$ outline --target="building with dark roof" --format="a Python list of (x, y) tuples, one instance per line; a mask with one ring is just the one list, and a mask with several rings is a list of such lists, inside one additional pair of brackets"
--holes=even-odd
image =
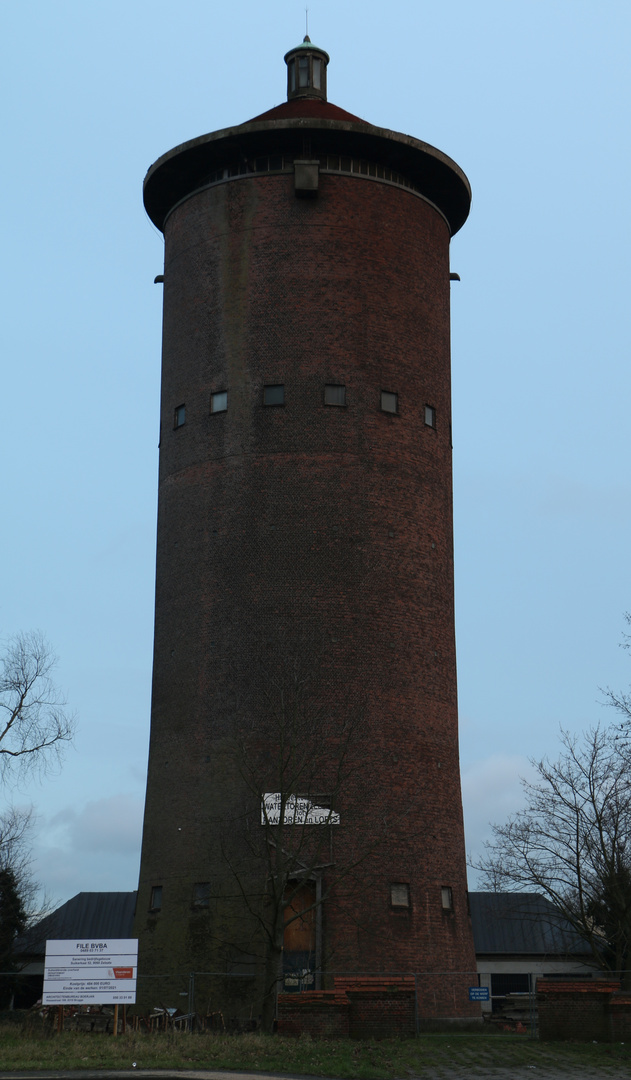
[(490, 1001), (483, 1004), (483, 1009), (490, 1009), (509, 994), (534, 992), (534, 984), (538, 976), (555, 976), (565, 979), (591, 977), (599, 974), (588, 946), (546, 897), (532, 893), (470, 892), (469, 899), (480, 985), (489, 987)]
[[(526, 994), (533, 991), (538, 976), (553, 976), (563, 980), (597, 978), (602, 975), (594, 966), (585, 944), (545, 897), (530, 893), (523, 894), (471, 892), (469, 898), (479, 984), (489, 989), (489, 1001), (481, 1003), (483, 1010), (489, 1010), (501, 1003), (511, 994)], [(17, 942), (16, 952), (22, 957), (24, 977), (18, 990), (18, 1007), (28, 1006), (40, 997), (46, 941), (50, 939), (91, 940), (132, 937), (137, 892), (89, 893), (78, 894), (42, 920)], [(179, 999), (170, 1004), (180, 1005)], [(145, 973), (139, 968), (141, 978)]]

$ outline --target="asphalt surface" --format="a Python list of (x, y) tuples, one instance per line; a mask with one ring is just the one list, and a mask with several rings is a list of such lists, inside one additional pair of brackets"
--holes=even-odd
[[(415, 1074), (408, 1074), (405, 1080), (480, 1080), (561, 1080), (631, 1080), (631, 1067), (603, 1064), (597, 1067), (563, 1068), (541, 1065), (529, 1065), (507, 1068), (494, 1066), (488, 1067), (472, 1063), (460, 1066), (430, 1066)], [(126, 1070), (78, 1070), (66, 1071), (46, 1070), (0, 1071), (0, 1080), (128, 1080), (132, 1077), (144, 1080), (335, 1080), (330, 1077), (319, 1077), (285, 1073), (245, 1072), (226, 1070), (167, 1070), (149, 1069), (139, 1070), (134, 1068)]]

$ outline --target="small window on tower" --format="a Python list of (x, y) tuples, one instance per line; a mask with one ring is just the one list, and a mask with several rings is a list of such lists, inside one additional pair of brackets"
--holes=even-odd
[(431, 406), (425, 404), (424, 411), (424, 419), (425, 425), (434, 428), (436, 427), (436, 410)]
[(193, 907), (198, 909), (201, 908), (208, 908), (210, 899), (210, 882), (199, 882), (194, 884), (193, 889)]
[(272, 385), (266, 385), (263, 389), (263, 404), (266, 406), (273, 406), (284, 405), (285, 401), (284, 388), (284, 384), (276, 384)]
[(441, 887), (441, 904), (443, 911), (453, 911), (453, 895), (451, 887)]
[(390, 887), (391, 903), (391, 907), (399, 909), (410, 909), (410, 892), (408, 883), (392, 883)]
[(227, 411), (227, 407), (228, 395), (226, 391), (211, 394), (210, 409), (211, 413), (215, 413)]
[(332, 384), (326, 384), (324, 390), (324, 401), (325, 405), (342, 406), (346, 406), (346, 388), (344, 385)]
[(174, 413), (174, 428), (177, 429), (185, 424), (186, 415), (185, 405), (183, 404), (175, 408)]
[(150, 911), (156, 912), (161, 910), (162, 904), (162, 896), (163, 886), (153, 886), (151, 890), (150, 903)]
[(398, 396), (396, 393), (381, 391), (381, 410), (385, 412), (396, 414), (398, 411)]

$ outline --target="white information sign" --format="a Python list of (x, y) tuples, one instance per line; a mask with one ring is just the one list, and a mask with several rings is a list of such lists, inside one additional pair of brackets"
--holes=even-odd
[[(336, 825), (340, 823), (340, 815), (329, 808), (320, 807), (312, 803), (308, 798), (288, 794), (285, 801), (284, 814), (284, 825)], [(262, 796), (261, 813), (261, 824), (278, 825), (280, 821), (281, 793), (266, 793)]]
[(62, 1004), (124, 1004), (135, 1003), (136, 993), (138, 939), (81, 940), (47, 940), (46, 945), (43, 996), (43, 1005)]

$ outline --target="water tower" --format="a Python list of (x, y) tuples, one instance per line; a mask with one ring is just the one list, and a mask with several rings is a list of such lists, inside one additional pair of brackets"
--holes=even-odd
[[(476, 969), (467, 899), (458, 751), (453, 579), (449, 244), (469, 213), (470, 189), (465, 175), (448, 156), (413, 137), (371, 125), (327, 101), (328, 54), (306, 40), (287, 54), (287, 101), (241, 125), (200, 136), (166, 153), (149, 170), (143, 187), (146, 212), (165, 237), (163, 341), (155, 641), (150, 755), (136, 929), (140, 939), (140, 973), (157, 977), (193, 971), (226, 973), (218, 994), (236, 1014), (253, 1008), (265, 953), (254, 912), (274, 875), (264, 858), (292, 855), (299, 833), (306, 848), (289, 876), (287, 903), (305, 909), (285, 930), (285, 989), (304, 977), (314, 987), (334, 986), (335, 972), (460, 973)], [(455, 1017), (470, 1015), (465, 974), (424, 979), (426, 1014)], [(302, 723), (312, 769), (291, 781), (279, 774), (278, 748)], [(265, 811), (284, 799), (283, 842)], [(247, 864), (250, 850), (263, 862)]]

